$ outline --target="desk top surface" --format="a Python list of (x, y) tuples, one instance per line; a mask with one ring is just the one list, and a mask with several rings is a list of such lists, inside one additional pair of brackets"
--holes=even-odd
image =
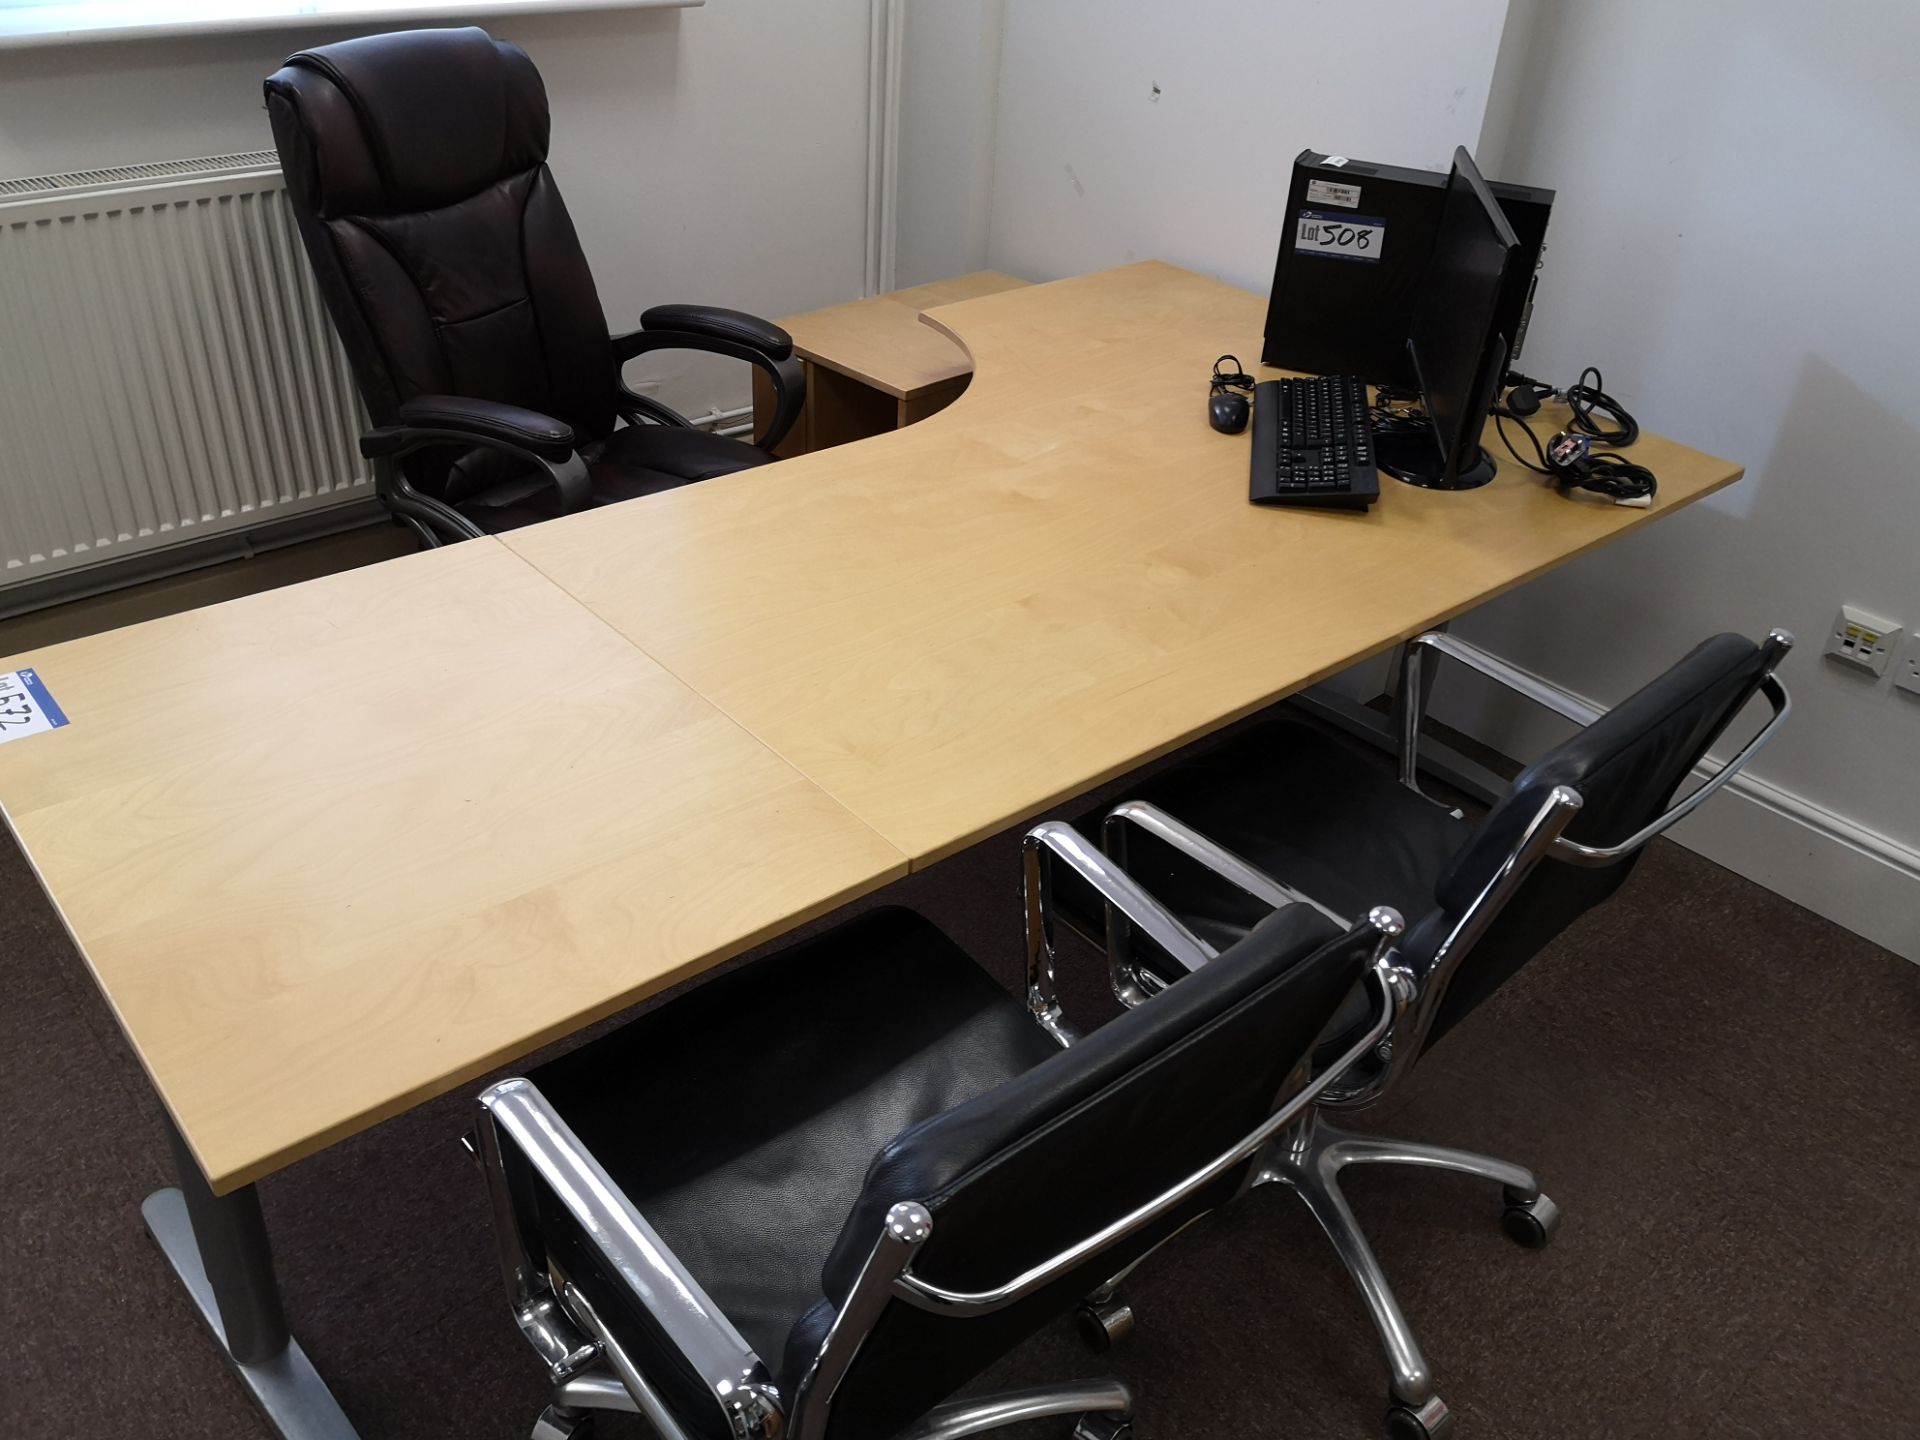
[(1255, 295), (1152, 261), (933, 309), (926, 318), (968, 347), (976, 376), (960, 400), (934, 417), (891, 434), (510, 534), (505, 542), (765, 742), (913, 859), (925, 864), (1316, 681), (1738, 479), (1741, 467), (1650, 435), (1634, 451), (1661, 479), (1651, 511), (1565, 498), (1511, 462), (1482, 490), (1436, 494), (1383, 479), (1381, 502), (1366, 515), (1249, 506), (1247, 437), (1219, 436), (1205, 424), (1206, 374), (1219, 353), (1258, 354), (1265, 302)]
[(904, 872), (905, 858), (760, 743), (498, 543), (487, 539), (413, 556), (0, 660), (0, 671), (31, 663), (71, 721), (66, 727), (0, 745), (0, 800), (153, 1081), (218, 1190), (230, 1189), (555, 1039)]
[(933, 386), (969, 374), (972, 365), (965, 349), (949, 336), (920, 322), (923, 310), (1024, 286), (1027, 282), (1000, 273), (983, 271), (814, 311), (780, 321), (793, 337), (795, 350), (810, 361), (851, 376), (898, 399), (909, 399)]

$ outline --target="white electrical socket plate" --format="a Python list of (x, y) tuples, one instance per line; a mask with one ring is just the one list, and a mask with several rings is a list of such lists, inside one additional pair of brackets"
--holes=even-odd
[(1907, 644), (1894, 663), (1893, 674), (1893, 684), (1895, 688), (1920, 695), (1920, 632), (1908, 639)]
[(1903, 633), (1902, 627), (1850, 605), (1842, 605), (1838, 615), (1830, 628), (1823, 653), (1851, 667), (1860, 669), (1875, 676), (1884, 676)]

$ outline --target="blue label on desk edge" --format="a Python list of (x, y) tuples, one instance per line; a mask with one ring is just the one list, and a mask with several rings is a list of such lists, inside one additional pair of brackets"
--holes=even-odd
[(53, 698), (36, 669), (25, 667), (12, 671), (0, 672), (0, 745), (69, 725), (68, 717)]
[(69, 724), (68, 718), (41, 681), (35, 669), (23, 668), (17, 672), (23, 685), (47, 719), (51, 727), (57, 728)]

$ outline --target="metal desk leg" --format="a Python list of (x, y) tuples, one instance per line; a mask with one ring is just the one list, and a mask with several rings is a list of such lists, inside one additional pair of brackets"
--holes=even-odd
[(142, 1211), (149, 1229), (200, 1312), (228, 1360), (285, 1440), (358, 1440), (356, 1431), (286, 1326), (257, 1194), (250, 1185), (224, 1196), (214, 1195), (185, 1143), (171, 1124), (167, 1127), (181, 1186), (157, 1190), (143, 1202)]

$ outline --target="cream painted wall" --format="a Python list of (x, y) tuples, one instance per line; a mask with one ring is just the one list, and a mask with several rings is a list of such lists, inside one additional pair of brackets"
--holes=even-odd
[(906, 287), (986, 267), (993, 181), (996, 110), (1006, 0), (909, 0), (901, 7), (905, 27), (902, 51), (897, 179), (895, 285)]
[[(543, 72), (553, 111), (552, 164), (592, 264), (611, 326), (629, 329), (647, 304), (699, 300), (777, 316), (853, 298), (862, 290), (865, 216), (868, 0), (720, 0), (701, 9), (538, 15), (491, 20), (491, 33), (523, 43)], [(356, 32), (318, 29), (0, 53), (0, 178), (272, 146), (259, 84), (290, 50)], [(695, 407), (748, 402), (747, 367), (669, 358), (662, 395)]]
[[(1803, 641), (1786, 674), (1797, 702), (1791, 728), (1754, 766), (1765, 788), (1745, 801), (1716, 801), (1688, 831), (1690, 844), (1810, 907), (1920, 960), (1920, 700), (1819, 658), (1826, 627), (1843, 600), (1920, 629), (1920, 428), (1911, 398), (1920, 309), (1910, 270), (1920, 226), (1920, 95), (1911, 74), (1920, 47), (1920, 11), (1907, 0), (1880, 0), (1839, 12), (1778, 0), (1516, 0), (1482, 149), (1509, 178), (1558, 188), (1551, 251), (1528, 344), (1528, 373), (1566, 378), (1591, 361), (1645, 425), (1746, 463), (1749, 476), (1732, 490), (1466, 617), (1461, 632), (1570, 690), (1611, 702), (1708, 633), (1787, 626)], [(1453, 714), (1496, 742), (1529, 735), (1519, 713), (1463, 691)]]
[(1440, 5), (1410, 5), (1389, 0), (1261, 0), (1218, 9), (1143, 0), (1007, 0), (1002, 50), (988, 254), (991, 265), (1033, 279), (1050, 279), (1149, 257), (1186, 265), (1264, 294), (1271, 282), (1293, 157), (1308, 146), (1395, 164), (1444, 165), (1456, 144), (1473, 142), (1480, 132), (1507, 0), (1452, 0)]

